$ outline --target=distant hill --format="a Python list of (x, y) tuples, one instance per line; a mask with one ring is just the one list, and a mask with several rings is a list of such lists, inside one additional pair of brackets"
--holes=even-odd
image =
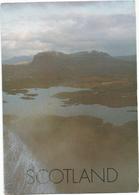
[(47, 52), (41, 52), (34, 56), (32, 61), (27, 64), (21, 65), (3, 65), (3, 76), (4, 80), (3, 85), (4, 89), (9, 88), (16, 88), (21, 88), (34, 87), (39, 87), (62, 84), (72, 82), (70, 81), (78, 82), (83, 81), (86, 77), (86, 79), (94, 76), (109, 75), (113, 76), (114, 75), (121, 75), (136, 74), (136, 62), (116, 58), (118, 57), (113, 57), (108, 54), (104, 52), (93, 51), (89, 52), (86, 51), (67, 54), (60, 52), (51, 51)]
[(137, 61), (136, 60), (136, 55), (130, 55), (126, 56), (117, 56), (117, 58), (123, 60), (133, 62)]
[(31, 62), (33, 58), (33, 56), (15, 56), (15, 57), (5, 60), (3, 60), (3, 64), (19, 64)]

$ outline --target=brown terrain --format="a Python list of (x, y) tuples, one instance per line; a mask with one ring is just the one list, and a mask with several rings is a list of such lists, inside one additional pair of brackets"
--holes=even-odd
[[(89, 116), (74, 116), (64, 117), (55, 115), (51, 116), (45, 115), (41, 115), (34, 117), (31, 116), (20, 119), (16, 116), (4, 114), (4, 123), (8, 128), (12, 128), (14, 133), (18, 135), (21, 139), (29, 148), (32, 152), (48, 169), (61, 168), (74, 168), (78, 170), (85, 168), (89, 169), (92, 168), (100, 169), (103, 167), (115, 167), (119, 172), (119, 178), (117, 183), (106, 184), (99, 182), (93, 184), (85, 182), (81, 184), (66, 183), (56, 184), (56, 193), (85, 192), (118, 192), (125, 192), (137, 190), (137, 123), (136, 119), (119, 126), (108, 123), (104, 123), (103, 119)], [(32, 102), (37, 94), (27, 94), (27, 88), (48, 88), (52, 86), (67, 86), (81, 88), (86, 88), (89, 90), (74, 92), (65, 92), (56, 94), (55, 97), (63, 100), (66, 106), (82, 104), (87, 105), (97, 104), (115, 108), (137, 105), (136, 96), (136, 62), (135, 58), (132, 60), (113, 57), (106, 53), (93, 51), (91, 52), (80, 52), (72, 54), (65, 54), (58, 52), (45, 52), (37, 54), (30, 63), (22, 65), (3, 65), (3, 91), (13, 95), (20, 93), (27, 95), (23, 98)], [(8, 140), (6, 133), (4, 133), (5, 139)]]

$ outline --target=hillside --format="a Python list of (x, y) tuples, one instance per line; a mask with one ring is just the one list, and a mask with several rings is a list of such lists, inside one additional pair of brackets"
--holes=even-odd
[(122, 60), (132, 62), (136, 62), (136, 55), (129, 55), (127, 56), (117, 56), (117, 58)]

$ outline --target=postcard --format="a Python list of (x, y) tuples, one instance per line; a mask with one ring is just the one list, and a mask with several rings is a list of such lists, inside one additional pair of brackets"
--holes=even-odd
[(137, 66), (136, 57), (136, 25), (135, 2), (130, 0), (128, 1), (114, 1), (48, 2), (4, 3), (1, 5), (2, 25), (2, 63), (3, 97), (3, 128), (4, 150), (4, 168), (5, 194), (13, 195), (30, 194), (69, 193), (136, 192), (138, 189), (138, 151), (137, 128), (137, 81), (136, 70)]

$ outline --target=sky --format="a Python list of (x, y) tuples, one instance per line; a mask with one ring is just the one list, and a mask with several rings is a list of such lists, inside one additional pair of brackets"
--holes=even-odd
[(15, 56), (30, 55), (34, 55), (43, 51), (59, 51), (67, 53), (71, 53), (79, 51), (90, 51), (95, 50), (107, 52), (113, 56), (130, 55), (135, 54), (136, 50), (136, 31), (135, 10), (134, 1), (130, 0), (126, 1), (108, 1), (82, 2), (36, 3), (18, 3), (2, 4), (1, 8), (2, 24), (2, 58), (5, 60)]

